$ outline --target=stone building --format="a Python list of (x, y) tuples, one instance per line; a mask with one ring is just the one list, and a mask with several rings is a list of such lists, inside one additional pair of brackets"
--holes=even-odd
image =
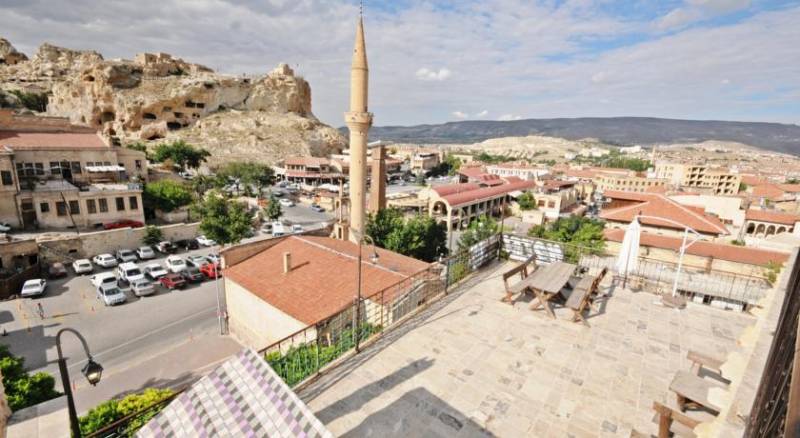
[(671, 184), (677, 187), (696, 189), (708, 194), (723, 195), (734, 195), (738, 193), (741, 180), (741, 175), (731, 172), (727, 169), (715, 168), (705, 165), (701, 165), (667, 162), (658, 162), (655, 166), (655, 177), (659, 179), (666, 179)]
[(775, 211), (752, 209), (745, 210), (745, 220), (744, 235), (749, 237), (762, 238), (782, 233), (792, 233), (800, 236), (800, 215)]
[(140, 182), (147, 180), (147, 162), (143, 152), (110, 145), (92, 129), (71, 125), (66, 119), (15, 115), (9, 110), (0, 110), (0, 219), (15, 228), (59, 228), (72, 227), (85, 228), (123, 219), (144, 221)]

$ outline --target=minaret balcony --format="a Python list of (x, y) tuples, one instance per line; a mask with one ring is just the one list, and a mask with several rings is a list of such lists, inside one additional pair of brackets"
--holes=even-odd
[(349, 124), (349, 123), (360, 124), (366, 124), (371, 125), (373, 118), (373, 114), (369, 112), (346, 112), (345, 115), (345, 122)]

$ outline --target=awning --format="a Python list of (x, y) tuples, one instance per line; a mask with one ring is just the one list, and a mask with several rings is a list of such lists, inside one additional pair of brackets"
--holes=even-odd
[(118, 165), (111, 165), (107, 166), (86, 166), (86, 170), (93, 173), (108, 172), (118, 172), (127, 170), (123, 167)]

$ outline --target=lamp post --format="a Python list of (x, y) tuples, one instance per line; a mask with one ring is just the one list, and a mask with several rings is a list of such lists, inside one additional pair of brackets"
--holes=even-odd
[(102, 375), (103, 367), (93, 360), (89, 350), (88, 345), (84, 337), (76, 330), (69, 328), (64, 328), (59, 331), (56, 336), (56, 344), (58, 356), (58, 364), (61, 376), (64, 392), (67, 398), (71, 430), (73, 437), (81, 437), (80, 427), (70, 382), (66, 360), (63, 356), (60, 337), (63, 333), (69, 332), (75, 335), (81, 342), (87, 357), (87, 362), (81, 371), (91, 385), (94, 386), (100, 381)]
[[(375, 249), (376, 245), (370, 235), (362, 234), (358, 241), (357, 272), (357, 284), (356, 307), (353, 318), (353, 334), (356, 353), (360, 351), (360, 332), (359, 334), (360, 311), (362, 296), (362, 271), (361, 267), (362, 263), (362, 246), (367, 239), (373, 247), (373, 253), (370, 257), (370, 259), (373, 264), (378, 264), (379, 256)], [(354, 230), (350, 231), (358, 236), (361, 233)]]

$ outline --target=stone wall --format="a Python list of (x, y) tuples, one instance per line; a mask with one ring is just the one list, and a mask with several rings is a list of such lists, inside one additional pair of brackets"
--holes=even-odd
[[(142, 240), (145, 234), (145, 228), (126, 228), (120, 229), (103, 231), (92, 233), (84, 233), (79, 236), (74, 235), (49, 239), (40, 237), (39, 243), (43, 258), (65, 260), (83, 258), (89, 258), (102, 253), (112, 253), (121, 248), (134, 249), (143, 245)], [(176, 224), (160, 226), (165, 240), (172, 241), (195, 238), (199, 232), (199, 223), (192, 223), (188, 224)]]

